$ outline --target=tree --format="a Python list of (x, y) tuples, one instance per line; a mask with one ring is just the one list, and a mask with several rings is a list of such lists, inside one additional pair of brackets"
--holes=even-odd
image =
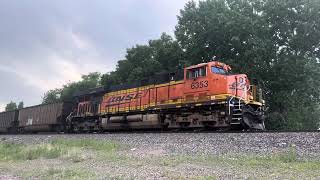
[(100, 73), (96, 72), (92, 72), (94, 73), (90, 73), (87, 75), (82, 75), (82, 79), (80, 81), (76, 82), (71, 82), (65, 85), (60, 89), (51, 90), (46, 93), (45, 94), (42, 101), (43, 104), (60, 102), (71, 101), (73, 100), (73, 96), (75, 92), (82, 91), (100, 86)]
[(62, 89), (53, 89), (55, 90), (50, 90), (44, 94), (44, 97), (42, 99), (42, 103), (45, 104), (56, 103), (61, 102), (61, 93)]
[(22, 100), (20, 103), (19, 101), (18, 108), (19, 110), (24, 108), (24, 102)]
[(75, 92), (82, 91), (97, 87), (100, 85), (100, 73), (96, 72), (92, 72), (94, 73), (90, 73), (87, 75), (82, 75), (82, 80), (81, 80), (77, 82), (72, 82), (65, 85), (63, 87), (61, 91), (61, 98), (60, 96), (61, 101), (72, 101), (73, 99), (73, 95)]
[(17, 106), (15, 102), (12, 101), (6, 105), (5, 110), (6, 111), (12, 111), (17, 109)]
[(100, 84), (105, 87), (110, 87), (114, 85), (120, 84), (121, 81), (119, 80), (120, 76), (119, 78), (117, 74), (115, 71), (113, 71), (102, 75), (101, 77)]
[(183, 67), (185, 63), (184, 58), (183, 51), (180, 47), (177, 41), (167, 34), (163, 33), (159, 39), (154, 40), (150, 40), (147, 45), (137, 45), (127, 50), (126, 54), (125, 59), (118, 61), (117, 67), (114, 72), (108, 73), (103, 75), (101, 84), (106, 85), (111, 85), (131, 83), (154, 75), (160, 72), (164, 71), (169, 72), (174, 71)]
[(175, 33), (178, 41), (184, 51), (190, 65), (210, 60), (213, 55), (217, 55), (220, 60), (232, 65), (235, 72), (245, 73), (260, 80), (266, 95), (267, 104), (269, 108), (269, 115), (266, 122), (269, 129), (316, 129), (320, 115), (318, 110), (320, 94), (320, 66), (319, 62), (320, 56), (320, 14), (320, 3), (315, 0), (308, 1), (304, 0), (285, 0), (279, 1), (269, 0), (265, 1), (253, 0), (209, 0), (196, 3), (192, 1), (187, 4), (178, 17), (178, 22)]

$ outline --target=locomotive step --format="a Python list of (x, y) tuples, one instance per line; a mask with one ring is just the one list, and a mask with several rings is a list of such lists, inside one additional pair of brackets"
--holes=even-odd
[(242, 111), (242, 109), (233, 109), (233, 111)]
[(237, 116), (241, 115), (242, 117), (242, 113), (237, 113), (239, 114), (233, 114), (233, 116)]
[(242, 123), (238, 122), (232, 122), (229, 124), (234, 125), (240, 125)]

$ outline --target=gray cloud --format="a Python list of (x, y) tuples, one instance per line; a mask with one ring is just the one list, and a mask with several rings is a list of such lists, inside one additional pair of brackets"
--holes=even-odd
[(0, 5), (0, 78), (1, 83), (0, 98), (0, 111), (2, 111), (5, 104), (12, 100), (17, 101), (24, 100), (26, 105), (39, 104), (43, 95), (47, 90), (60, 87), (68, 81), (78, 80), (82, 74), (95, 71), (106, 72), (114, 69), (117, 61), (124, 57), (126, 49), (138, 44), (146, 43), (150, 39), (159, 37), (161, 32), (167, 32), (172, 34), (176, 23), (176, 15), (188, 0), (119, 0), (115, 1), (91, 0), (45, 0), (22, 1), (14, 0), (1, 0)]

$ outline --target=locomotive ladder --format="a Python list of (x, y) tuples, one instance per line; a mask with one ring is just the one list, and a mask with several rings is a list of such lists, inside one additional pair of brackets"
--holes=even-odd
[(240, 125), (241, 123), (242, 117), (242, 113), (243, 115), (242, 110), (241, 99), (237, 100), (239, 101), (239, 103), (237, 102), (231, 105), (233, 106), (232, 110), (231, 114), (232, 112), (232, 116), (230, 124), (233, 125)]
[(242, 101), (244, 96), (248, 92), (248, 88), (246, 87), (245, 87), (243, 92), (243, 96), (238, 97), (236, 98), (234, 97), (230, 98), (229, 103), (229, 115), (232, 115), (230, 124), (233, 125), (240, 125), (243, 117)]

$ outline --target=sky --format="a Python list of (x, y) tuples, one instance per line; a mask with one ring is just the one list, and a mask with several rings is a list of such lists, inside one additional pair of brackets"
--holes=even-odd
[(5, 105), (11, 101), (17, 102), (23, 101), (26, 106), (39, 104), (45, 92), (51, 89), (59, 88), (68, 82), (80, 80), (82, 74), (98, 71), (104, 73), (114, 70), (116, 66), (116, 62), (124, 57), (127, 48), (130, 48), (137, 44), (145, 44), (151, 39), (159, 38), (163, 31), (172, 35), (177, 21), (177, 16), (188, 0), (118, 0), (114, 1), (100, 0), (34, 0), (30, 1), (12, 0), (0, 0), (0, 7), (0, 112), (4, 110)]

